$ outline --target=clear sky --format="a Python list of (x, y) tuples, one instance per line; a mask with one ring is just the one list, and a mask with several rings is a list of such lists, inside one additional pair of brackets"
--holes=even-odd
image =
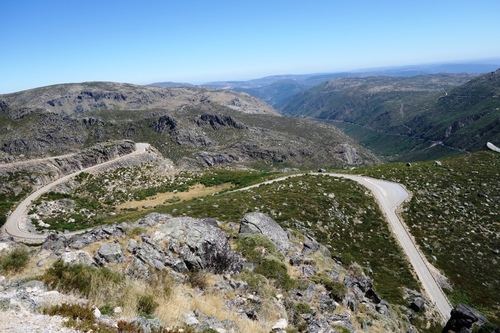
[(0, 4), (0, 94), (60, 83), (91, 81), (111, 81), (141, 84), (166, 81), (198, 83), (221, 80), (243, 80), (278, 74), (291, 74), (332, 72), (372, 67), (380, 67), (438, 62), (448, 62), (500, 57), (500, 0), (380, 0), (198, 0), (157, 1), (101, 0), (2, 0)]

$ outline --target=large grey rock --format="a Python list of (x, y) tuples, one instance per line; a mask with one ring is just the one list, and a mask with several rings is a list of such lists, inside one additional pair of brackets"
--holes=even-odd
[(353, 291), (356, 296), (361, 300), (365, 295), (365, 293), (369, 291), (373, 285), (373, 281), (364, 273), (362, 268), (356, 263), (350, 265), (348, 275), (344, 279), (344, 285)]
[(415, 297), (417, 298), (413, 299), (410, 305), (410, 308), (416, 312), (419, 312), (425, 309), (425, 300), (421, 297)]
[(107, 263), (114, 262), (122, 262), (124, 259), (122, 251), (120, 245), (116, 243), (103, 243), (100, 247), (98, 251), (94, 257), (95, 261), (100, 265)]
[(311, 319), (307, 321), (307, 333), (338, 333), (338, 331), (332, 328), (328, 322), (324, 319), (313, 317)]
[(170, 219), (173, 217), (169, 214), (151, 213), (139, 219), (136, 223), (136, 224), (141, 225), (145, 225), (149, 227), (153, 227), (157, 225), (165, 223)]
[(197, 329), (202, 331), (211, 329), (220, 332), (235, 332), (237, 327), (234, 321), (226, 319), (224, 320), (219, 320), (214, 317), (208, 316), (198, 309), (194, 310), (194, 314), (199, 323), (197, 326)]
[(161, 321), (157, 318), (146, 318), (142, 316), (137, 316), (139, 317), (134, 318), (133, 323), (137, 326), (141, 333), (142, 332), (147, 333), (156, 332), (160, 331), (161, 325)]
[(93, 260), (91, 256), (86, 252), (81, 250), (76, 250), (78, 251), (73, 251), (65, 252), (61, 254), (61, 260), (66, 264), (76, 265), (77, 264), (81, 265), (90, 266), (93, 264)]
[(283, 253), (286, 253), (290, 247), (290, 244), (287, 233), (279, 226), (280, 225), (267, 215), (263, 213), (257, 212), (253, 212), (251, 213), (247, 213), (243, 218), (240, 225), (239, 235), (243, 236), (247, 234), (261, 234), (265, 236), (271, 240), (276, 244), (279, 251)]
[(326, 313), (333, 313), (339, 304), (337, 302), (326, 295), (321, 295), (319, 296), (318, 297), (318, 307), (321, 312)]
[(231, 250), (229, 242), (229, 235), (214, 225), (212, 221), (208, 221), (186, 217), (169, 218), (166, 222), (158, 226), (157, 230), (153, 236), (152, 240), (158, 243), (166, 242), (171, 243), (169, 247), (172, 251), (176, 252), (190, 270), (200, 270), (205, 269), (217, 273), (221, 273), (227, 271), (239, 272), (242, 268), (242, 258), (236, 253)]
[(306, 235), (307, 239), (303, 244), (302, 254), (307, 255), (314, 253), (320, 249), (320, 245), (315, 239), (311, 237)]
[(125, 225), (110, 225), (108, 226), (101, 226), (97, 227), (86, 233), (73, 236), (67, 241), (67, 245), (71, 248), (76, 249), (81, 249), (95, 242), (102, 240), (111, 238), (113, 236), (121, 236), (125, 234)]
[(347, 314), (338, 313), (328, 317), (328, 321), (332, 324), (337, 326), (341, 326), (347, 329), (350, 333), (354, 333), (358, 332), (354, 326), (351, 321), (351, 316)]
[(287, 325), (288, 327), (288, 323), (286, 319), (287, 318), (281, 318), (274, 324), (271, 330), (274, 332), (277, 332), (286, 331)]
[(167, 261), (168, 254), (156, 243), (148, 236), (143, 236), (142, 238), (143, 242), (139, 244), (135, 241), (130, 240), (127, 249), (132, 248), (131, 243), (135, 242), (135, 246), (130, 250), (134, 255), (135, 257), (139, 259), (144, 263), (158, 270), (163, 270)]
[(45, 250), (56, 251), (66, 247), (67, 242), (67, 238), (62, 234), (56, 233), (50, 233), (44, 241), (41, 247), (41, 248)]

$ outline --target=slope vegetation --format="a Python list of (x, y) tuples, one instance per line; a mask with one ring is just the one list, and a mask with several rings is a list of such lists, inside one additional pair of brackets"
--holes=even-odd
[(443, 271), (451, 283), (450, 298), (454, 304), (467, 303), (479, 309), (497, 322), (500, 322), (500, 282), (498, 271), (500, 236), (499, 214), (497, 204), (500, 199), (500, 153), (483, 151), (442, 160), (440, 163), (424, 162), (412, 163), (411, 167), (400, 164), (389, 164), (359, 171), (364, 174), (379, 178), (383, 178), (404, 184), (413, 193), (413, 197), (404, 210), (403, 216), (416, 240), (431, 262)]
[(448, 74), (425, 75), (410, 77), (389, 77), (341, 78), (327, 82), (295, 96), (281, 105), (279, 109), (288, 115), (311, 117), (333, 122), (350, 136), (367, 146), (376, 154), (388, 160), (417, 160), (455, 154), (462, 151), (473, 151), (483, 148), (487, 141), (499, 140), (498, 111), (500, 104), (498, 97), (500, 70), (474, 79), (472, 75), (462, 74), (453, 75)]

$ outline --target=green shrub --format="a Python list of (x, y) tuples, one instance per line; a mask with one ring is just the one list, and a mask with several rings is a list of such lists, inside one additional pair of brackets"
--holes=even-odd
[(207, 272), (195, 270), (197, 271), (192, 271), (187, 274), (187, 280), (190, 285), (194, 288), (198, 288), (202, 290), (206, 288), (207, 286), (207, 280), (206, 273)]
[(253, 234), (237, 239), (237, 250), (248, 260), (253, 263), (258, 264), (263, 258), (262, 253), (280, 256), (282, 260), (284, 259), (282, 255), (278, 254), (276, 245), (268, 238), (261, 234)]
[(154, 311), (155, 311), (159, 304), (155, 301), (153, 296), (151, 295), (142, 295), (138, 300), (138, 304), (137, 308), (138, 312), (142, 315), (148, 315), (146, 316), (152, 315)]
[(42, 276), (42, 281), (47, 284), (49, 288), (58, 289), (68, 292), (76, 291), (85, 296), (88, 297), (91, 291), (92, 283), (93, 279), (115, 284), (122, 282), (125, 278), (120, 274), (114, 272), (107, 268), (103, 267), (97, 269), (92, 267), (78, 264), (76, 265), (65, 264), (61, 261), (56, 261)]
[(343, 326), (337, 325), (332, 325), (333, 328), (340, 333), (350, 333), (351, 331), (347, 328)]
[(263, 287), (265, 287), (268, 283), (268, 280), (262, 275), (245, 269), (242, 273), (236, 275), (236, 278), (240, 279), (248, 283), (250, 291), (258, 293), (262, 295), (263, 291), (267, 289)]
[(300, 302), (299, 303), (295, 303), (294, 306), (295, 311), (299, 314), (310, 314), (314, 312), (308, 303)]
[(479, 327), (473, 329), (473, 333), (493, 333), (497, 327), (497, 326), (489, 322), (486, 322), (485, 324)]
[(91, 276), (94, 269), (88, 266), (80, 265), (73, 265), (65, 264), (61, 261), (57, 261), (48, 269), (46, 271), (42, 277), (42, 281), (47, 284), (49, 288), (62, 290), (68, 292), (76, 291), (85, 296), (89, 295), (91, 284)]
[(0, 270), (8, 272), (18, 272), (27, 266), (28, 262), (29, 262), (30, 256), (29, 250), (24, 247), (18, 247), (13, 250), (7, 253), (0, 256)]
[(77, 304), (71, 304), (63, 303), (63, 304), (54, 306), (44, 309), (43, 308), (43, 313), (51, 316), (56, 315), (62, 316), (70, 319), (63, 324), (67, 327), (72, 327), (80, 331), (89, 332), (112, 333), (116, 333), (116, 329), (108, 326), (102, 323), (96, 323), (95, 321), (96, 319), (91, 309)]
[(135, 236), (140, 235), (146, 232), (146, 229), (141, 227), (137, 227), (137, 226), (135, 227), (127, 228), (126, 230), (126, 234), (129, 236)]
[(99, 309), (102, 315), (112, 315), (114, 312), (114, 310), (112, 306), (108, 305), (105, 305), (99, 308)]
[(295, 288), (298, 283), (288, 275), (287, 269), (285, 264), (277, 258), (271, 255), (267, 255), (255, 269), (255, 273), (261, 274), (267, 278), (274, 279), (276, 282), (276, 286), (283, 289), (288, 290)]
[(346, 292), (346, 288), (345, 287), (341, 282), (335, 281), (328, 277), (323, 273), (324, 274), (317, 275), (311, 278), (312, 281), (323, 284), (326, 290), (330, 293), (330, 298), (331, 296), (334, 300), (338, 302), (342, 301), (345, 296)]
[(91, 309), (77, 304), (72, 304), (62, 303), (64, 304), (57, 305), (44, 309), (43, 313), (51, 316), (58, 315), (68, 318), (76, 320), (77, 319), (84, 321), (94, 321), (95, 317)]

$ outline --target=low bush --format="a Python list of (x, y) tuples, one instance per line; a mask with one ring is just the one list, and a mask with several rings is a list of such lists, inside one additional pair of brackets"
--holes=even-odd
[(289, 290), (295, 288), (297, 284), (297, 282), (291, 278), (288, 274), (286, 266), (282, 261), (271, 255), (268, 255), (261, 261), (255, 269), (255, 273), (261, 274), (267, 278), (274, 279), (277, 287), (282, 289)]
[(95, 317), (91, 309), (77, 304), (73, 304), (63, 303), (64, 304), (57, 305), (44, 309), (42, 313), (53, 316), (54, 315), (58, 315), (75, 320), (88, 321), (94, 321)]
[(92, 291), (95, 293), (100, 292), (92, 289), (94, 281), (106, 281), (106, 284), (117, 284), (123, 281), (124, 277), (120, 274), (112, 271), (104, 267), (98, 269), (89, 266), (81, 265), (72, 265), (66, 264), (60, 261), (57, 261), (43, 274), (41, 278), (43, 282), (47, 284), (49, 288), (58, 289), (68, 292), (76, 291), (84, 296), (88, 297)]
[(330, 293), (330, 297), (332, 297), (335, 301), (340, 302), (342, 301), (345, 296), (346, 292), (346, 288), (341, 282), (335, 281), (328, 277), (323, 273), (324, 274), (317, 275), (311, 278), (312, 281), (323, 284), (326, 290)]
[(195, 270), (197, 271), (192, 271), (187, 274), (187, 280), (190, 285), (194, 288), (198, 288), (202, 290), (204, 290), (207, 286), (207, 278), (206, 273), (207, 272)]
[(139, 314), (143, 315), (148, 316), (152, 315), (158, 306), (159, 304), (155, 301), (153, 296), (151, 295), (144, 295), (139, 297), (138, 302), (137, 309), (139, 313)]
[[(269, 254), (279, 256), (281, 255), (277, 253), (277, 248), (275, 244), (268, 238), (261, 234), (253, 234), (237, 239), (237, 251), (241, 253), (245, 258), (251, 262), (256, 264), (260, 263), (263, 258), (263, 254)], [(281, 254), (282, 260), (283, 258)]]
[(0, 270), (7, 272), (18, 272), (27, 266), (30, 258), (30, 254), (29, 250), (24, 247), (18, 247), (13, 250), (7, 253), (0, 256)]
[(243, 272), (235, 276), (235, 278), (240, 279), (248, 283), (250, 291), (257, 293), (261, 295), (265, 295), (267, 290), (269, 289), (268, 286), (268, 280), (262, 275), (245, 269)]
[(79, 331), (91, 332), (110, 333), (116, 333), (117, 330), (104, 324), (95, 322), (96, 319), (91, 309), (77, 304), (72, 304), (62, 303), (64, 304), (57, 305), (44, 309), (42, 313), (49, 315), (57, 315), (65, 317), (70, 319), (63, 324), (67, 327), (72, 327)]

